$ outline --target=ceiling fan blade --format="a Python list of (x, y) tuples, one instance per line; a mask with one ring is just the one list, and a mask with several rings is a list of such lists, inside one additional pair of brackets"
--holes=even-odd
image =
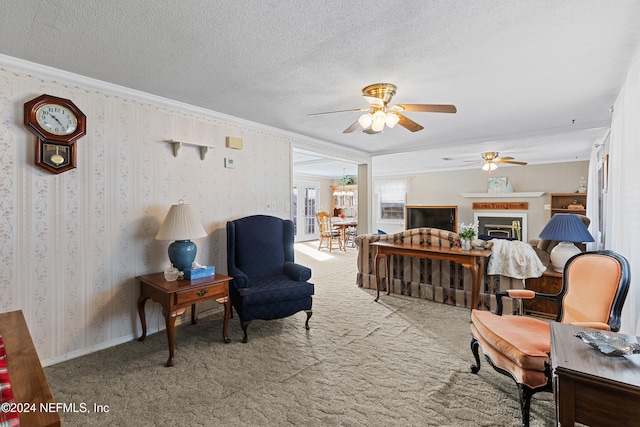
[(506, 164), (523, 165), (527, 165), (527, 162), (505, 160), (501, 158), (502, 159), (497, 159), (493, 161)]
[(416, 132), (421, 130), (425, 128), (424, 127), (403, 115), (401, 114), (397, 114), (399, 118), (399, 120), (398, 124), (402, 126), (412, 132)]
[(454, 105), (434, 104), (399, 104), (397, 105), (405, 110), (403, 111), (418, 112), (428, 112), (451, 113), (456, 113), (457, 109)]
[(514, 160), (514, 158), (510, 156), (506, 156), (504, 157), (500, 157), (500, 158), (499, 162), (500, 161)]
[(351, 133), (360, 128), (362, 128), (357, 120), (355, 122), (343, 131), (343, 133)]
[(384, 101), (380, 98), (369, 96), (363, 95), (363, 96), (367, 102), (371, 105), (382, 106), (384, 106)]
[(347, 112), (352, 112), (367, 111), (370, 109), (368, 108), (357, 108), (355, 109), (339, 110), (326, 112), (312, 113), (307, 115), (310, 116), (314, 116), (328, 114), (338, 113)]

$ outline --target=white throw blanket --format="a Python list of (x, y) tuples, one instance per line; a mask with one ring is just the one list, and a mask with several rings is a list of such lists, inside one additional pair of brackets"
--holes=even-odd
[(512, 241), (500, 239), (492, 239), (492, 254), (489, 259), (487, 270), (487, 274), (492, 275), (501, 275), (518, 279), (523, 279), (535, 277), (539, 277), (546, 271), (546, 267), (539, 259), (531, 245), (520, 241)]

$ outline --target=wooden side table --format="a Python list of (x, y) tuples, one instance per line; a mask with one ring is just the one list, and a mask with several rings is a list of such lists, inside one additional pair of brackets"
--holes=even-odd
[(227, 336), (227, 328), (231, 312), (231, 304), (229, 296), (229, 283), (233, 277), (217, 274), (213, 276), (191, 280), (181, 280), (169, 282), (165, 280), (163, 272), (135, 277), (140, 281), (140, 295), (137, 302), (139, 315), (142, 327), (142, 334), (138, 341), (143, 341), (146, 336), (147, 327), (144, 307), (147, 299), (160, 303), (163, 308), (165, 319), (169, 350), (169, 357), (166, 363), (167, 367), (173, 366), (174, 360), (175, 319), (186, 311), (187, 307), (191, 306), (191, 324), (196, 324), (195, 311), (196, 304), (207, 300), (214, 300), (224, 305), (224, 317), (222, 333), (224, 342), (227, 343), (231, 341)]
[[(556, 294), (560, 292), (562, 288), (562, 273), (556, 272), (550, 266), (541, 277), (526, 279), (525, 284), (526, 289), (541, 293), (552, 294)], [(523, 300), (525, 313), (547, 318), (553, 319), (557, 318), (558, 310), (556, 303), (552, 301), (537, 298), (530, 300)]]
[[(553, 386), (559, 424), (564, 427), (573, 426), (576, 422), (592, 426), (635, 426), (640, 418), (640, 407), (637, 403), (640, 399), (640, 371), (637, 364), (623, 357), (606, 356), (573, 335), (584, 330), (591, 332), (596, 330), (562, 323), (551, 322), (551, 355), (553, 374)], [(602, 332), (611, 336), (624, 338), (629, 342), (637, 342), (640, 338), (611, 332)]]

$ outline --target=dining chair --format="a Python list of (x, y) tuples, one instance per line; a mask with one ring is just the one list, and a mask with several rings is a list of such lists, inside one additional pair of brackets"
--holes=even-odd
[(357, 226), (349, 226), (346, 230), (346, 239), (345, 246), (349, 244), (350, 244), (352, 248), (355, 248), (355, 239), (357, 236)]
[(325, 211), (321, 211), (316, 214), (316, 217), (319, 229), (319, 242), (318, 251), (323, 247), (327, 247), (331, 253), (335, 242), (338, 246), (338, 249), (342, 250), (343, 241), (342, 240), (340, 230), (337, 228), (332, 226), (330, 214)]

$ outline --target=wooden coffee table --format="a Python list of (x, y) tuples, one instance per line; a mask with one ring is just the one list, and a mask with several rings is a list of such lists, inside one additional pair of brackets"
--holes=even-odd
[(141, 290), (137, 305), (142, 327), (142, 336), (138, 339), (142, 342), (145, 338), (147, 330), (144, 306), (147, 298), (162, 304), (165, 319), (169, 350), (169, 357), (166, 363), (167, 367), (173, 366), (174, 360), (175, 319), (186, 311), (187, 307), (191, 306), (191, 323), (196, 324), (195, 311), (195, 305), (206, 300), (214, 300), (224, 305), (224, 317), (222, 333), (224, 342), (227, 343), (231, 341), (227, 336), (227, 328), (231, 311), (231, 305), (228, 287), (232, 277), (219, 274), (213, 276), (191, 280), (166, 281), (163, 272), (136, 277), (140, 282)]
[[(556, 403), (557, 418), (561, 426), (573, 426), (577, 422), (592, 426), (626, 426), (637, 425), (640, 415), (640, 366), (624, 357), (606, 356), (574, 335), (581, 331), (595, 331), (594, 329), (577, 327), (572, 325), (553, 322), (551, 326), (551, 355), (553, 371), (553, 384)], [(602, 332), (614, 336), (620, 336), (631, 342), (638, 342), (639, 338), (611, 332)]]

